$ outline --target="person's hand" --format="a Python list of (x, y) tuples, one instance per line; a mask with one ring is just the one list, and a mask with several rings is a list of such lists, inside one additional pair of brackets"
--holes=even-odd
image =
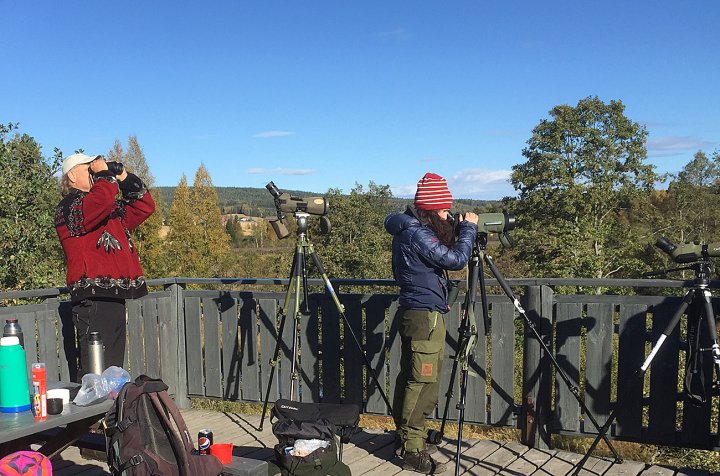
[(466, 212), (464, 216), (464, 221), (468, 221), (472, 223), (477, 225), (479, 219), (478, 215), (472, 212)]
[(108, 170), (108, 167), (105, 160), (103, 158), (99, 158), (90, 162), (90, 172), (94, 174), (104, 170)]
[(123, 170), (121, 174), (116, 176), (117, 179), (122, 182), (128, 175), (127, 171), (123, 168)]

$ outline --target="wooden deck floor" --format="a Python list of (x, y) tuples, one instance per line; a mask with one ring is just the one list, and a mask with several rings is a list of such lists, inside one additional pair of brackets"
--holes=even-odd
[[(513, 442), (504, 443), (487, 440), (468, 440), (461, 459), (462, 475), (490, 475), (519, 476), (526, 475), (549, 476), (569, 475), (582, 455), (562, 451), (529, 449), (521, 444)], [(263, 431), (258, 433), (259, 416), (198, 410), (188, 410), (182, 412), (192, 435), (196, 435), (200, 429), (209, 428), (214, 432), (214, 442), (233, 442), (235, 455), (266, 460), (272, 458), (272, 447), (276, 442), (267, 420)], [(402, 470), (400, 460), (393, 457), (393, 439), (391, 434), (373, 430), (361, 430), (344, 446), (343, 461), (350, 466), (353, 475), (412, 475), (417, 473)], [(640, 476), (708, 476), (709, 472), (647, 465), (643, 463), (629, 461), (617, 465), (606, 459), (591, 458), (580, 473), (584, 476), (612, 476), (617, 475)], [(78, 448), (69, 448), (53, 461), (54, 476), (76, 475), (91, 476), (108, 474), (106, 465), (102, 462), (81, 458)], [(447, 475), (454, 474), (455, 441), (447, 441), (441, 447), (436, 459), (448, 463)]]

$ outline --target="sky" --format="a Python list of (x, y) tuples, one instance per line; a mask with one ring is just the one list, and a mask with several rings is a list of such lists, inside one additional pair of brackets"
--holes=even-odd
[(395, 196), (413, 196), (418, 179), (430, 171), (445, 177), (455, 198), (496, 199), (516, 194), (508, 180), (512, 165), (524, 162), (522, 151), (533, 129), (556, 104), (574, 105), (587, 96), (623, 101), (626, 116), (648, 128), (648, 160), (659, 173), (680, 171), (699, 149), (710, 154), (720, 147), (720, 0), (493, 1), (418, 0), (152, 1), (0, 0), (0, 123), (19, 123), (21, 132), (34, 136), (48, 158), (57, 146), (66, 156), (81, 148), (87, 153), (107, 154), (116, 139), (126, 146), (129, 135), (137, 136), (157, 185), (175, 186), (184, 174), (190, 183), (202, 163), (216, 186), (263, 187), (272, 179), (279, 189), (324, 193), (332, 187), (348, 192), (356, 185), (389, 185)]

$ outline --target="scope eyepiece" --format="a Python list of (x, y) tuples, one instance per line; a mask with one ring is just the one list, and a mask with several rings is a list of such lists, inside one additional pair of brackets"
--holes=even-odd
[(664, 237), (659, 237), (656, 242), (655, 245), (664, 252), (671, 255), (678, 247), (668, 239)]
[(266, 185), (266, 189), (270, 192), (273, 197), (277, 199), (281, 194), (281, 193), (272, 180)]

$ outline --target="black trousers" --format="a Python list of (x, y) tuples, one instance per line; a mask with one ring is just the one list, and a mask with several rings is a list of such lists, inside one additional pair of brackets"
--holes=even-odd
[(88, 337), (91, 332), (99, 332), (104, 346), (104, 367), (116, 366), (123, 367), (125, 354), (126, 336), (126, 316), (125, 301), (101, 298), (88, 298), (73, 304), (72, 312), (73, 320), (76, 329), (79, 349), (80, 361), (77, 378), (77, 383), (81, 382), (82, 376), (89, 372), (90, 367), (88, 347)]

